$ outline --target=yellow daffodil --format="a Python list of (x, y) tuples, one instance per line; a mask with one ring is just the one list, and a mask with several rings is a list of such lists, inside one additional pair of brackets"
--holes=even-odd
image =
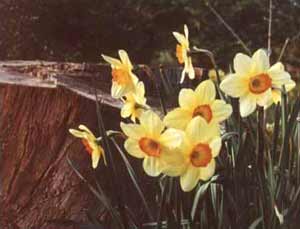
[(287, 90), (291, 90), (295, 85), (289, 73), (285, 71), (283, 66), (281, 63), (277, 63), (270, 67), (269, 58), (264, 50), (260, 49), (253, 54), (252, 58), (244, 54), (240, 53), (237, 54), (234, 59), (234, 67), (235, 73), (229, 75), (221, 82), (220, 87), (223, 92), (235, 98), (239, 98), (240, 106), (240, 113), (243, 118), (255, 111), (257, 105), (267, 108), (269, 106), (275, 101), (280, 101), (280, 91), (277, 89), (281, 89), (284, 84)]
[(195, 117), (188, 125), (181, 145), (177, 151), (173, 151), (164, 158), (165, 162), (165, 166), (163, 169), (163, 173), (170, 176), (176, 176), (180, 175), (180, 183), (183, 191), (191, 191), (197, 184), (199, 180), (205, 181), (211, 178), (215, 171), (215, 157), (219, 154), (222, 144), (221, 139), (218, 134), (218, 128), (214, 125), (208, 123), (201, 117)]
[(208, 123), (214, 123), (216, 124), (223, 121), (229, 117), (232, 112), (232, 108), (230, 104), (226, 104), (223, 100), (215, 100), (216, 92), (214, 83), (210, 80), (206, 80), (199, 84), (195, 90), (189, 89), (182, 89), (179, 94), (179, 107), (171, 111), (165, 116), (164, 121), (167, 126), (175, 128), (184, 130), (190, 121), (195, 117), (200, 116), (204, 118)]
[(148, 110), (150, 111), (143, 112), (139, 120), (141, 124), (126, 124), (121, 122), (121, 129), (128, 137), (124, 144), (125, 148), (129, 154), (137, 158), (143, 158), (143, 167), (146, 173), (150, 176), (158, 176), (161, 172), (164, 165), (164, 155), (169, 153), (171, 149), (173, 149), (181, 144), (182, 136), (182, 132), (174, 129), (168, 129), (164, 131), (165, 127), (159, 116), (152, 111)]
[[(212, 81), (217, 82), (217, 74), (215, 69), (210, 69), (208, 73), (208, 76)], [(219, 71), (218, 69), (219, 76), (221, 81), (223, 80), (225, 76), (225, 72), (224, 71), (220, 69)]]
[(97, 141), (96, 137), (94, 135), (87, 127), (83, 125), (79, 125), (79, 127), (77, 127), (81, 130), (69, 129), (69, 132), (74, 136), (82, 139), (82, 142), (85, 147), (86, 151), (91, 155), (92, 162), (92, 166), (95, 170), (98, 165), (98, 164), (101, 157), (102, 155), (104, 159), (104, 163), (106, 163), (105, 158), (104, 150), (103, 149), (99, 144)]
[(187, 73), (190, 79), (194, 79), (195, 77), (195, 72), (192, 63), (192, 59), (189, 53), (190, 52), (189, 43), (189, 33), (188, 28), (185, 24), (184, 27), (184, 34), (179, 33), (177, 32), (173, 32), (174, 37), (176, 38), (179, 43), (176, 47), (176, 56), (180, 64), (184, 64), (184, 68), (182, 73), (180, 83), (183, 83), (184, 79)]
[(111, 64), (112, 72), (112, 84), (111, 93), (112, 97), (117, 98), (119, 98), (135, 90), (135, 86), (139, 80), (133, 72), (132, 73), (133, 67), (126, 51), (124, 50), (119, 50), (119, 52), (120, 60), (104, 55), (102, 55), (103, 59), (110, 64)]
[(137, 117), (138, 119), (142, 113), (143, 112), (149, 107), (146, 105), (145, 90), (143, 82), (138, 82), (140, 83), (137, 83), (135, 92), (131, 92), (127, 94), (126, 94), (123, 107), (122, 106), (121, 113), (121, 117), (126, 118), (130, 117), (133, 122), (135, 122)]

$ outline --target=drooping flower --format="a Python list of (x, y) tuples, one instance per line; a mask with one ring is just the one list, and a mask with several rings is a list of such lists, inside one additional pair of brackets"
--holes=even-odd
[(169, 153), (171, 149), (175, 148), (181, 144), (182, 136), (182, 132), (174, 129), (170, 129), (164, 130), (165, 126), (157, 114), (150, 110), (149, 111), (143, 112), (139, 120), (141, 124), (126, 124), (121, 122), (121, 128), (122, 130), (128, 138), (124, 144), (125, 148), (129, 154), (137, 158), (143, 158), (143, 167), (146, 173), (150, 176), (158, 176), (161, 172), (164, 165), (164, 155)]
[(182, 89), (179, 94), (179, 107), (171, 111), (166, 115), (164, 119), (164, 123), (169, 127), (171, 127), (184, 130), (190, 121), (195, 117), (200, 116), (205, 119), (207, 123), (212, 123), (217, 124), (223, 121), (229, 117), (232, 112), (232, 108), (230, 104), (227, 104), (222, 100), (215, 99), (216, 95), (215, 85), (211, 80), (207, 80), (200, 83), (194, 91), (191, 89)]
[(179, 33), (177, 32), (173, 32), (174, 37), (176, 38), (179, 43), (176, 47), (176, 56), (178, 60), (179, 64), (184, 64), (184, 68), (182, 72), (180, 83), (184, 83), (183, 82), (187, 73), (190, 79), (194, 79), (195, 77), (195, 72), (192, 63), (192, 59), (189, 53), (190, 52), (189, 43), (189, 33), (187, 25), (184, 25), (184, 34)]
[(280, 91), (277, 89), (281, 89), (284, 84), (289, 91), (296, 85), (294, 84), (289, 73), (285, 71), (283, 66), (281, 63), (277, 63), (270, 67), (269, 58), (264, 50), (260, 49), (253, 54), (252, 58), (244, 54), (240, 53), (237, 54), (234, 59), (234, 67), (235, 73), (229, 75), (221, 82), (220, 87), (223, 92), (235, 98), (239, 98), (240, 106), (240, 113), (243, 118), (255, 111), (257, 105), (267, 108), (275, 101), (279, 101), (279, 97)]
[(145, 92), (145, 90), (143, 82), (138, 82), (140, 83), (137, 83), (135, 92), (131, 92), (125, 95), (124, 105), (123, 106), (121, 110), (121, 116), (122, 118), (126, 118), (130, 117), (133, 122), (135, 122), (137, 118), (141, 117), (140, 116), (148, 107), (146, 103)]
[(103, 59), (111, 65), (112, 71), (112, 84), (111, 93), (112, 97), (116, 98), (120, 98), (130, 92), (133, 92), (138, 81), (138, 79), (134, 73), (132, 72), (133, 68), (132, 64), (130, 60), (126, 51), (124, 50), (119, 50), (119, 52), (120, 60), (107, 56), (102, 54)]
[(214, 125), (208, 123), (201, 117), (195, 117), (188, 125), (181, 145), (178, 151), (174, 151), (170, 154), (166, 155), (164, 159), (166, 163), (163, 169), (163, 173), (170, 176), (180, 176), (180, 182), (182, 190), (186, 192), (191, 191), (197, 184), (199, 180), (205, 181), (211, 178), (215, 171), (215, 157), (217, 157), (220, 151), (222, 143), (221, 139), (218, 134), (219, 134), (218, 128)]
[[(217, 82), (217, 74), (215, 69), (210, 69), (208, 73), (208, 76), (212, 81)], [(223, 80), (225, 76), (225, 72), (223, 70), (219, 69), (218, 72), (221, 82)]]
[(98, 143), (96, 138), (92, 132), (84, 125), (79, 125), (79, 130), (71, 129), (69, 129), (69, 132), (74, 136), (82, 139), (82, 142), (85, 147), (85, 148), (89, 155), (91, 155), (92, 162), (92, 166), (95, 170), (97, 167), (101, 156), (103, 156), (104, 162), (106, 165), (105, 155), (104, 151), (100, 144)]

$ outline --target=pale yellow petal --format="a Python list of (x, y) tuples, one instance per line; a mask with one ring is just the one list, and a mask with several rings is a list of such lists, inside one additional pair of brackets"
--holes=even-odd
[(214, 83), (210, 80), (206, 80), (202, 82), (197, 86), (197, 87), (195, 91), (197, 95), (198, 101), (198, 103), (203, 104), (210, 104), (214, 101), (216, 96), (216, 92)]
[(149, 110), (150, 111), (143, 112), (141, 116), (140, 117), (140, 122), (143, 127), (148, 134), (152, 137), (157, 138), (159, 137), (161, 132), (163, 131), (165, 127), (159, 116), (155, 113), (153, 111)]
[(89, 130), (89, 128), (84, 125), (80, 124), (82, 125), (79, 125), (78, 129), (79, 127), (79, 129), (84, 131), (93, 136), (95, 135)]
[(210, 141), (209, 146), (210, 147), (212, 151), (212, 155), (213, 157), (217, 157), (218, 156), (222, 145), (222, 141), (220, 137), (216, 137), (214, 138)]
[(192, 59), (191, 57), (187, 57), (187, 60), (185, 64), (185, 72), (188, 74), (189, 78), (189, 79), (193, 80), (195, 77), (195, 73), (194, 68), (192, 64)]
[(252, 68), (253, 67), (252, 71), (256, 72), (254, 73), (259, 73), (266, 72), (270, 67), (269, 58), (267, 54), (263, 49), (259, 49), (254, 53), (252, 57), (253, 64)]
[(187, 165), (185, 162), (185, 159), (182, 153), (178, 149), (174, 149), (170, 151), (164, 151), (162, 155), (161, 153), (161, 158), (164, 162), (162, 168), (162, 172), (167, 175), (173, 177), (179, 176), (185, 172)]
[(221, 83), (220, 85), (220, 89), (226, 94), (230, 96), (235, 98), (243, 96), (249, 91), (248, 83), (248, 79), (244, 77), (241, 77), (236, 74), (230, 74), (225, 77), (225, 78)]
[(197, 116), (190, 121), (186, 128), (186, 135), (189, 140), (192, 144), (196, 144), (203, 141), (204, 137), (207, 133), (208, 130), (209, 132), (209, 128), (207, 122), (201, 117)]
[(181, 90), (178, 97), (179, 97), (179, 106), (184, 109), (193, 111), (194, 109), (197, 105), (197, 96), (195, 92), (191, 89), (187, 89), (185, 88)]
[(179, 43), (187, 48), (189, 46), (189, 42), (188, 41), (184, 35), (177, 32), (173, 32), (173, 34), (176, 39)]
[(86, 137), (86, 133), (82, 131), (79, 131), (75, 129), (69, 129), (69, 132), (74, 136), (80, 138), (85, 138)]
[(183, 139), (184, 133), (183, 131), (171, 128), (163, 132), (164, 133), (160, 136), (159, 141), (163, 146), (170, 148), (174, 148), (178, 147), (181, 143)]
[(189, 166), (184, 174), (181, 175), (180, 180), (180, 184), (183, 191), (188, 192), (195, 188), (195, 187), (198, 183), (199, 179), (199, 169), (192, 166)]
[(146, 131), (141, 125), (135, 124), (126, 124), (122, 122), (120, 124), (121, 129), (124, 133), (124, 134), (130, 138), (137, 140), (138, 140), (146, 135)]
[(180, 83), (181, 85), (184, 81), (186, 73), (186, 69), (184, 68), (181, 74)]
[(214, 174), (215, 172), (216, 162), (215, 164), (215, 159), (212, 159), (210, 163), (205, 167), (201, 167), (199, 173), (199, 179), (205, 181), (209, 180)]
[(101, 156), (101, 154), (99, 150), (93, 150), (92, 155), (92, 165), (93, 169), (96, 169), (98, 165), (99, 160)]
[(178, 129), (184, 130), (192, 118), (192, 112), (181, 108), (175, 108), (175, 109), (167, 113), (167, 114), (164, 119), (164, 122), (166, 126)]
[(144, 158), (146, 154), (140, 149), (138, 141), (130, 138), (125, 141), (124, 146), (126, 150), (128, 153), (129, 154), (134, 157), (139, 158)]
[(145, 171), (147, 175), (154, 177), (159, 176), (162, 171), (162, 168), (161, 163), (159, 158), (153, 157), (147, 157), (149, 156), (145, 157), (143, 161), (143, 165), (144, 171)]
[(280, 101), (281, 103), (281, 94), (280, 90), (278, 90), (274, 89), (273, 91), (272, 89), (272, 97), (275, 104), (279, 103)]
[(122, 108), (121, 111), (121, 117), (123, 118), (127, 118), (131, 115), (132, 115), (133, 110), (134, 108), (134, 104), (132, 103), (125, 103)]
[(271, 104), (272, 106), (273, 100), (272, 93), (271, 89), (268, 89), (267, 91), (259, 95), (257, 99), (257, 104), (262, 107), (265, 107), (265, 109), (269, 107)]
[(112, 83), (111, 92), (111, 96), (114, 98), (120, 98), (125, 95), (128, 91), (128, 88), (124, 86), (118, 84), (114, 82)]
[(187, 40), (188, 40), (189, 36), (189, 31), (187, 26), (185, 23), (184, 28), (184, 33)]
[(246, 96), (241, 97), (239, 101), (240, 107), (240, 113), (242, 117), (246, 117), (255, 111), (256, 107), (256, 98), (254, 97), (249, 94)]
[(239, 53), (237, 54), (236, 54), (233, 61), (234, 69), (237, 74), (242, 76), (247, 75), (251, 72), (252, 64), (252, 59), (248, 56), (244, 54), (240, 53)]
[(118, 67), (116, 68), (120, 68), (122, 65), (122, 63), (118, 59), (107, 56), (103, 54), (100, 56), (102, 56), (104, 60), (110, 64), (112, 64), (110, 65), (114, 68)]
[(119, 50), (119, 55), (122, 62), (126, 67), (126, 69), (127, 67), (129, 71), (131, 71), (133, 67), (128, 55), (126, 51), (124, 50)]
[(232, 113), (232, 106), (230, 104), (226, 104), (225, 101), (221, 100), (215, 100), (211, 106), (212, 111), (213, 115), (213, 119), (218, 122), (221, 122), (227, 119)]

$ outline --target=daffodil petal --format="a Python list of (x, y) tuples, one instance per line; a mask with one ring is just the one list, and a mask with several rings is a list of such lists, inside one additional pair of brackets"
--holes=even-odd
[(89, 130), (89, 128), (84, 125), (80, 124), (82, 125), (79, 125), (78, 129), (79, 127), (79, 129), (84, 131), (93, 136), (95, 135)]
[(237, 74), (230, 74), (226, 76), (226, 78), (221, 82), (220, 87), (220, 89), (226, 94), (230, 96), (235, 98), (240, 97), (246, 94), (249, 90), (248, 85), (247, 78), (238, 76)]
[(181, 90), (179, 94), (179, 105), (181, 108), (188, 109), (192, 109), (196, 107), (197, 105), (197, 100), (195, 92), (191, 89), (187, 89), (185, 88)]
[(182, 190), (186, 192), (190, 191), (195, 188), (195, 187), (198, 183), (199, 179), (199, 169), (192, 166), (189, 166), (184, 174), (181, 175), (180, 179), (180, 183)]
[(235, 72), (239, 75), (247, 75), (251, 72), (252, 64), (252, 59), (248, 56), (244, 54), (240, 53), (239, 53), (235, 55), (233, 62)]
[(184, 35), (177, 32), (173, 32), (173, 34), (176, 39), (179, 43), (187, 48), (189, 46), (189, 42), (188, 41)]
[(120, 68), (122, 65), (122, 63), (118, 59), (107, 56), (103, 54), (101, 55), (104, 60), (110, 64), (112, 64), (110, 65), (114, 68), (118, 67), (116, 68)]
[(208, 125), (205, 120), (201, 117), (197, 116), (190, 121), (186, 128), (186, 135), (188, 139), (189, 137), (190, 142), (196, 144), (202, 141), (204, 136), (208, 130)]
[(220, 151), (222, 145), (222, 141), (220, 137), (216, 137), (214, 138), (210, 141), (209, 146), (210, 147), (212, 151), (212, 155), (213, 157), (217, 157)]
[(146, 135), (146, 132), (142, 126), (137, 124), (126, 124), (122, 122), (121, 121), (120, 126), (125, 135), (133, 139), (138, 140)]
[(201, 82), (197, 87), (195, 91), (197, 95), (198, 101), (199, 99), (200, 104), (210, 104), (215, 100), (216, 92), (214, 83), (210, 80), (206, 80), (202, 82)]
[(154, 137), (159, 137), (161, 132), (163, 131), (165, 127), (159, 116), (155, 113), (152, 111), (151, 110), (144, 112), (140, 117), (140, 122), (141, 124), (150, 136), (156, 138)]
[(161, 144), (169, 148), (175, 148), (179, 146), (181, 143), (183, 138), (184, 132), (176, 129), (171, 128), (169, 129), (168, 129), (160, 136), (159, 141)]
[(205, 167), (201, 167), (199, 173), (199, 179), (204, 180), (202, 181), (206, 181), (208, 180), (214, 175), (215, 171), (216, 163), (215, 164), (215, 159), (212, 159), (210, 163)]
[(124, 50), (119, 50), (119, 55), (122, 62), (127, 68), (131, 71), (133, 67), (128, 55), (126, 51)]
[(114, 82), (112, 84), (111, 90), (111, 94), (113, 98), (120, 98), (124, 95), (129, 91), (127, 87), (125, 86), (120, 85)]
[(173, 150), (166, 151), (165, 150), (163, 154), (161, 154), (161, 159), (166, 163), (163, 163), (162, 172), (167, 175), (173, 177), (178, 176), (184, 173), (186, 168), (185, 158), (184, 157), (182, 153), (177, 149), (171, 149)]
[(92, 153), (92, 166), (95, 170), (97, 168), (99, 160), (101, 156), (101, 154), (99, 150), (94, 150)]
[(268, 90), (262, 94), (258, 96), (257, 100), (257, 104), (262, 107), (268, 108), (271, 104), (272, 106), (273, 101), (272, 92), (270, 88), (269, 90)]
[(160, 159), (159, 158), (151, 157), (145, 157), (143, 161), (143, 165), (144, 171), (145, 171), (147, 175), (154, 177), (159, 176), (162, 170), (161, 167)]
[(165, 122), (166, 126), (179, 129), (184, 130), (192, 118), (192, 114), (190, 111), (180, 108), (175, 108), (175, 109), (167, 113), (167, 114), (164, 119), (164, 124)]
[(132, 103), (125, 103), (122, 108), (121, 111), (121, 117), (123, 118), (127, 118), (131, 115), (134, 108), (133, 107)]
[(187, 60), (185, 64), (185, 70), (186, 68), (185, 73), (186, 71), (189, 77), (189, 79), (193, 80), (195, 77), (195, 72), (194, 68), (192, 64), (192, 59), (191, 57), (187, 57)]
[(221, 122), (227, 119), (232, 113), (232, 106), (230, 104), (226, 104), (225, 101), (221, 100), (215, 100), (211, 106), (211, 107), (213, 114), (213, 119), (217, 121), (217, 122)]
[(86, 132), (85, 134), (84, 132), (73, 129), (69, 129), (69, 132), (74, 136), (79, 138), (83, 138), (86, 136)]
[(256, 100), (254, 96), (248, 95), (246, 96), (244, 96), (239, 99), (240, 109), (240, 113), (242, 117), (246, 117), (255, 111), (256, 107)]
[(274, 89), (273, 91), (272, 89), (272, 97), (275, 104), (282, 102), (281, 101), (281, 94), (280, 90), (278, 90)]
[(254, 71), (258, 73), (266, 72), (270, 67), (269, 58), (267, 54), (263, 49), (259, 49), (253, 54), (252, 58), (253, 62), (253, 66), (251, 66), (255, 69), (251, 69)]
[(184, 28), (184, 33), (187, 40), (188, 40), (189, 35), (189, 31), (187, 26), (185, 23)]
[(184, 81), (186, 73), (186, 69), (184, 68), (181, 74), (180, 83), (181, 85)]
[(124, 144), (124, 147), (128, 153), (129, 154), (134, 157), (139, 158), (143, 158), (145, 157), (145, 153), (140, 149), (138, 141), (130, 138), (126, 140)]

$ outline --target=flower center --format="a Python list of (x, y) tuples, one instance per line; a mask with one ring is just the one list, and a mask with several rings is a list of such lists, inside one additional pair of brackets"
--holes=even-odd
[(268, 74), (262, 73), (263, 74), (259, 74), (250, 78), (249, 85), (249, 89), (252, 93), (259, 94), (264, 92), (268, 90), (272, 85), (272, 81)]
[(190, 155), (190, 161), (194, 167), (204, 167), (208, 165), (212, 158), (212, 155), (211, 150), (208, 144), (204, 144), (200, 143), (195, 146)]
[(213, 116), (212, 113), (212, 111), (209, 105), (205, 104), (206, 105), (201, 105), (195, 108), (193, 112), (193, 118), (197, 116), (201, 116), (202, 117), (209, 123), (211, 120)]
[(113, 69), (112, 72), (112, 80), (117, 83), (121, 85), (128, 84), (130, 81), (130, 76), (128, 72), (128, 71), (121, 69)]
[(183, 53), (183, 49), (184, 49), (182, 45), (178, 45), (177, 43), (176, 50), (176, 56), (178, 60), (179, 63), (182, 64), (184, 63)]
[(87, 152), (87, 153), (91, 155), (93, 150), (89, 143), (86, 139), (82, 139), (82, 142), (85, 147), (85, 148)]
[(149, 156), (158, 157), (160, 156), (161, 151), (160, 144), (157, 142), (149, 138), (145, 137), (144, 137), (139, 140), (139, 146), (142, 151)]

